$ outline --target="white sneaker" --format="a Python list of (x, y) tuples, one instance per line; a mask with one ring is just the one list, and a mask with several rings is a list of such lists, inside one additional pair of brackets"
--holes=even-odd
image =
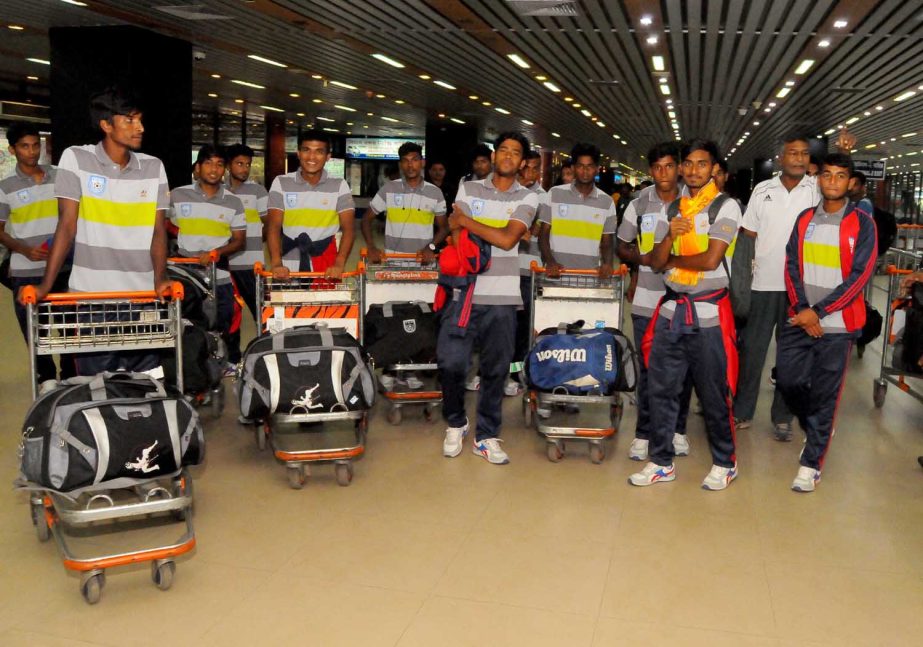
[(423, 388), (423, 381), (416, 377), (412, 375), (406, 377), (404, 381), (409, 389), (413, 390), (417, 390)]
[(57, 381), (53, 379), (49, 379), (42, 381), (38, 388), (38, 394), (42, 395), (49, 392), (54, 390), (57, 386)]
[(791, 489), (797, 492), (811, 492), (815, 490), (816, 485), (821, 479), (821, 472), (812, 468), (804, 466), (800, 466), (797, 474), (792, 484)]
[(735, 479), (738, 473), (736, 465), (731, 468), (713, 465), (710, 471), (702, 483), (702, 488), (706, 490), (714, 491), (726, 489), (731, 481)]
[(690, 451), (690, 447), (687, 436), (684, 434), (674, 433), (673, 446), (675, 456), (688, 456)]
[(480, 377), (476, 374), (472, 379), (465, 384), (466, 390), (471, 391), (478, 391), (480, 387)]
[(634, 438), (630, 446), (629, 459), (637, 461), (644, 461), (648, 459), (649, 440), (638, 438)]
[(387, 392), (393, 392), (395, 386), (397, 382), (394, 376), (383, 374), (379, 377), (379, 382), (383, 390)]
[(505, 396), (510, 397), (514, 397), (520, 395), (524, 389), (520, 383), (514, 380), (510, 379), (506, 382), (504, 388), (504, 392)]
[(500, 446), (501, 440), (498, 438), (487, 438), (481, 441), (475, 441), (473, 447), (473, 453), (483, 457), (490, 463), (495, 464), (509, 464), (509, 457)]
[(463, 427), (447, 427), (443, 447), (443, 454), (447, 457), (457, 457), (462, 451), (464, 439), (468, 432), (468, 426), (467, 421)]
[(675, 470), (673, 465), (663, 467), (652, 462), (648, 462), (641, 471), (630, 475), (628, 480), (630, 484), (641, 487), (652, 485), (659, 482), (667, 482), (675, 480)]

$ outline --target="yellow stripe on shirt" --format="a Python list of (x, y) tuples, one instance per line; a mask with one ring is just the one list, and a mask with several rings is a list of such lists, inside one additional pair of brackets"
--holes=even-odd
[(88, 221), (105, 225), (125, 227), (153, 227), (155, 222), (157, 202), (141, 202), (135, 203), (115, 202), (85, 195), (81, 197), (79, 217), (83, 218)]
[(552, 235), (583, 239), (594, 241), (600, 241), (603, 233), (603, 223), (594, 223), (577, 220), (569, 220), (554, 218), (551, 224), (551, 231)]
[(180, 235), (189, 236), (200, 236), (220, 238), (229, 238), (231, 234), (231, 229), (229, 223), (209, 218), (182, 217), (177, 220)]
[(15, 208), (10, 211), (9, 222), (15, 225), (19, 225), (46, 218), (55, 218), (58, 216), (57, 199), (49, 199), (34, 202), (20, 207)]
[(803, 247), (803, 258), (805, 263), (825, 267), (838, 269), (841, 267), (840, 254), (840, 249), (838, 245), (829, 245), (805, 241)]
[(320, 228), (332, 227), (339, 224), (339, 215), (335, 210), (327, 209), (295, 208), (297, 209), (285, 209), (283, 219), (283, 227)]

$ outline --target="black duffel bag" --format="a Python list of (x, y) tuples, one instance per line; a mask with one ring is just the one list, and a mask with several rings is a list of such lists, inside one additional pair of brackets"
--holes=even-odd
[(436, 353), (436, 328), (435, 315), (428, 304), (422, 301), (412, 302), (390, 302), (370, 306), (364, 320), (364, 339), (366, 350), (378, 367), (385, 368), (391, 365), (401, 363), (431, 363), (435, 361)]
[[(217, 388), (221, 383), (227, 358), (226, 346), (219, 333), (205, 330), (201, 327), (184, 320), (182, 347), (183, 363), (183, 389), (186, 394), (197, 394)], [(176, 388), (176, 355), (168, 349), (163, 355), (162, 362), (165, 382), (172, 387)]]
[(28, 486), (37, 486), (72, 493), (78, 490), (123, 487), (154, 478), (174, 475), (184, 466), (199, 464), (204, 457), (204, 437), (197, 413), (178, 393), (167, 391), (161, 382), (147, 375), (138, 373), (103, 373), (92, 377), (80, 377), (62, 382), (58, 387), (40, 396), (27, 413), (22, 435), (21, 482)]

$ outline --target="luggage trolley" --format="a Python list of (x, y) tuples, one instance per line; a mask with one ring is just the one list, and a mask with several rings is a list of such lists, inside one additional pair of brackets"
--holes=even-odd
[[(371, 305), (381, 305), (391, 302), (404, 302), (423, 301), (431, 303), (438, 279), (438, 263), (421, 264), (416, 254), (404, 253), (389, 253), (381, 255), (383, 262), (379, 264), (364, 264), (363, 278), (364, 316)], [(400, 363), (379, 367), (397, 373), (394, 391), (381, 390), (390, 405), (387, 414), (388, 421), (394, 425), (400, 425), (403, 416), (402, 408), (407, 405), (423, 405), (423, 416), (429, 422), (435, 421), (434, 408), (442, 404), (442, 392), (437, 383), (436, 372), (438, 368), (436, 362), (426, 363)], [(425, 379), (423, 388), (414, 390), (400, 387), (400, 375), (414, 371)], [(367, 257), (367, 251), (363, 249), (360, 254), (364, 262)]]
[[(532, 305), (530, 332), (530, 348), (534, 343), (537, 332), (547, 328), (557, 328), (561, 322), (572, 321), (576, 318), (583, 319), (591, 329), (595, 327), (608, 327), (621, 328), (627, 267), (623, 265), (614, 271), (610, 279), (600, 279), (596, 270), (561, 270), (561, 278), (548, 278), (545, 269), (533, 261), (531, 265)], [(604, 441), (616, 433), (623, 411), (622, 395), (618, 391), (608, 395), (572, 395), (563, 390), (559, 392), (545, 392), (529, 389), (523, 397), (523, 410), (526, 426), (534, 426), (547, 440), (547, 457), (553, 462), (559, 461), (564, 457), (565, 441), (588, 442), (591, 462), (598, 464), (604, 460), (606, 453)], [(597, 416), (594, 424), (583, 421), (589, 418), (582, 412), (575, 420), (559, 410), (578, 405), (608, 406), (608, 418), (605, 422)], [(547, 420), (538, 415), (540, 409), (552, 411)]]
[[(310, 463), (334, 463), (337, 484), (348, 487), (353, 477), (352, 461), (364, 453), (368, 422), (368, 410), (317, 413), (273, 414), (255, 428), (255, 438), (260, 451), (270, 445), (276, 458), (285, 465), (290, 486), (295, 489), (301, 489), (310, 473)], [(361, 334), (360, 317), (362, 299), (360, 272), (345, 272), (340, 279), (327, 279), (323, 272), (291, 272), (288, 279), (276, 279), (257, 262), (254, 267), (256, 278), (256, 302), (260, 310), (260, 331), (272, 333), (301, 325), (318, 323), (343, 328), (358, 340)], [(303, 428), (314, 423), (324, 423), (316, 430)]]
[[(175, 558), (191, 551), (196, 543), (192, 519), (192, 478), (185, 468), (174, 475), (137, 483), (132, 489), (96, 489), (73, 496), (19, 482), (20, 487), (31, 490), (30, 503), (32, 520), (39, 542), (54, 537), (65, 567), (81, 574), (80, 589), (85, 600), (92, 605), (99, 601), (107, 568), (150, 562), (152, 582), (162, 591), (170, 588), (175, 570)], [(27, 304), (28, 336), (33, 400), (37, 398), (36, 357), (40, 355), (171, 348), (175, 350), (178, 369), (178, 389), (182, 389), (182, 346), (180, 305), (183, 295), (182, 284), (173, 283), (168, 301), (160, 302), (155, 292), (87, 293), (68, 293), (50, 294), (38, 303), (34, 287), (23, 288), (23, 301)], [(181, 537), (172, 543), (111, 554), (79, 556), (70, 549), (68, 531), (84, 532), (100, 525), (137, 522), (153, 515), (170, 516), (184, 523), (185, 530)]]
[[(217, 298), (215, 288), (217, 281), (217, 268), (218, 254), (212, 251), (211, 256), (211, 263), (204, 267), (197, 258), (185, 257), (168, 257), (167, 262), (168, 267), (188, 267), (196, 269), (205, 269), (205, 281), (207, 288), (207, 295), (216, 302)], [(212, 414), (216, 417), (220, 417), (223, 412), (226, 400), (223, 382), (216, 387), (205, 392), (188, 394), (195, 406), (203, 406), (210, 405)]]
[(919, 401), (923, 402), (923, 390), (912, 387), (907, 378), (919, 381), (923, 378), (923, 374), (911, 374), (894, 367), (892, 359), (895, 347), (895, 335), (892, 335), (892, 328), (895, 322), (895, 313), (904, 300), (898, 297), (902, 278), (912, 272), (914, 267), (918, 267), (923, 259), (923, 252), (915, 253), (891, 248), (896, 265), (889, 266), (886, 271), (889, 277), (888, 294), (888, 304), (885, 315), (880, 375), (873, 380), (873, 401), (876, 408), (881, 408), (884, 404), (887, 392), (888, 383), (893, 384)]

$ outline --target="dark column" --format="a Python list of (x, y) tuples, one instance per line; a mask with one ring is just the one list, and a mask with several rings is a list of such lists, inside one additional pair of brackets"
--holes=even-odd
[(754, 158), (753, 173), (753, 177), (752, 181), (754, 186), (759, 183), (772, 177), (773, 171), (773, 163), (771, 159)]
[(282, 114), (267, 112), (265, 116), (265, 125), (266, 137), (264, 150), (265, 154), (265, 182), (267, 189), (276, 177), (285, 173), (286, 169), (285, 134), (285, 118)]
[(426, 156), (428, 160), (440, 159), (445, 163), (447, 171), (446, 181), (454, 186), (469, 170), (470, 155), (478, 141), (477, 134), (478, 130), (475, 125), (464, 125), (449, 123), (441, 120), (427, 119), (425, 139), (426, 147)]
[(101, 139), (101, 134), (89, 118), (89, 99), (92, 94), (116, 84), (137, 96), (142, 108), (145, 131), (142, 151), (159, 158), (164, 162), (171, 188), (189, 183), (192, 140), (192, 48), (190, 43), (131, 26), (102, 27), (66, 27), (50, 29), (51, 69), (50, 74), (52, 130), (55, 162), (70, 145), (96, 143)]

